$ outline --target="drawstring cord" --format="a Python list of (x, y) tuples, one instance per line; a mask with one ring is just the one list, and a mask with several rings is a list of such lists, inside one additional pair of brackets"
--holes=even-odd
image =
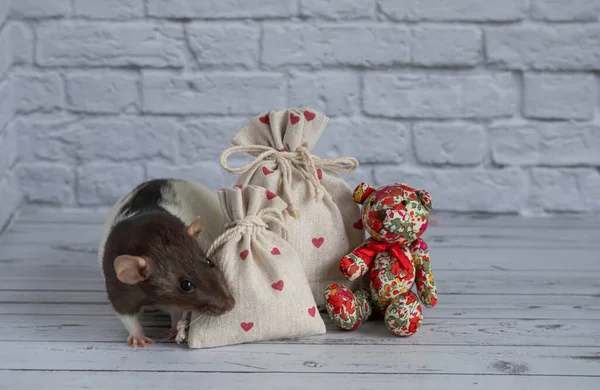
[(268, 229), (270, 223), (281, 228), (283, 238), (287, 240), (287, 228), (282, 211), (274, 208), (266, 208), (259, 211), (257, 215), (247, 216), (242, 219), (231, 222), (225, 225), (225, 230), (212, 244), (207, 253), (207, 257), (211, 258), (215, 253), (225, 242), (239, 240), (241, 237), (243, 232), (256, 227)]
[[(292, 167), (296, 167), (305, 179), (310, 182), (315, 190), (315, 199), (322, 202), (325, 192), (325, 190), (319, 179), (317, 168), (322, 168), (334, 171), (343, 172), (350, 172), (355, 171), (359, 164), (356, 158), (346, 157), (331, 159), (322, 159), (316, 156), (310, 154), (308, 149), (303, 146), (297, 148), (295, 152), (279, 151), (269, 146), (255, 145), (248, 145), (246, 146), (233, 146), (225, 150), (221, 156), (221, 164), (224, 169), (233, 174), (241, 174), (253, 169), (269, 160), (274, 160), (281, 171), (282, 177), (282, 196), (288, 204), (288, 211), (293, 217), (298, 218), (298, 214), (294, 207), (293, 200), (291, 196), (292, 178)], [(245, 165), (238, 167), (230, 167), (227, 163), (227, 158), (231, 155), (239, 152), (246, 152), (256, 156), (252, 161)]]

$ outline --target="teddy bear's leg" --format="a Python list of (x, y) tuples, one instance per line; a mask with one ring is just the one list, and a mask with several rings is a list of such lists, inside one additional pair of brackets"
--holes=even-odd
[(422, 323), (422, 308), (415, 294), (411, 292), (406, 292), (399, 296), (390, 303), (385, 312), (385, 321), (386, 325), (391, 332), (399, 336), (409, 336), (417, 332)]
[(424, 306), (430, 308), (436, 306), (438, 295), (436, 285), (431, 266), (428, 248), (424, 240), (419, 238), (410, 245), (410, 250), (415, 262), (416, 276), (415, 282), (419, 298)]
[(369, 299), (369, 293), (365, 290), (358, 290), (353, 292), (347, 287), (334, 283), (325, 290), (325, 298), (327, 311), (334, 324), (340, 328), (346, 330), (354, 330), (362, 323), (368, 320), (372, 312), (372, 308)]

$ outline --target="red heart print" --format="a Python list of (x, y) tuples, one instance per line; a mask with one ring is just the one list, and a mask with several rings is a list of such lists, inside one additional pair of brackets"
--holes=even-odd
[(241, 189), (243, 188), (243, 185), (239, 184), (237, 184), (233, 187)]
[(270, 120), (268, 114), (264, 116), (259, 118), (259, 121), (265, 124), (269, 124), (270, 122)]
[(308, 111), (304, 111), (304, 116), (306, 119), (306, 120), (310, 122), (311, 121), (316, 117), (316, 114)]
[(318, 238), (313, 238), (312, 241), (313, 245), (317, 248), (320, 248), (324, 242), (324, 238), (322, 237)]
[(283, 290), (284, 284), (283, 280), (279, 280), (278, 282), (272, 284), (271, 287), (276, 290), (281, 291)]
[(313, 317), (315, 317), (316, 313), (316, 307), (314, 306), (308, 309), (308, 311), (309, 315)]
[(247, 331), (251, 330), (254, 324), (253, 322), (241, 322), (240, 325), (244, 331), (249, 332)]
[(270, 200), (276, 197), (276, 194), (272, 192), (269, 190), (267, 190), (266, 193), (267, 199)]
[(280, 255), (281, 253), (278, 248), (274, 248), (272, 249), (271, 250), (271, 254), (274, 255)]
[(319, 180), (322, 180), (323, 174), (322, 170), (321, 169), (317, 169), (317, 175)]
[(299, 122), (300, 118), (299, 116), (295, 115), (292, 113), (290, 113), (290, 120), (292, 124), (293, 125), (294, 125)]
[(249, 250), (245, 250), (240, 253), (240, 257), (243, 261), (244, 260), (248, 257), (249, 253)]
[(358, 230), (363, 230), (364, 225), (363, 227), (362, 219), (359, 219), (358, 221), (353, 224), (353, 227)]
[(274, 172), (270, 170), (265, 166), (262, 167), (262, 173), (263, 171), (264, 175), (268, 175), (273, 173)]
[(277, 150), (280, 152), (285, 152), (288, 150), (284, 147), (280, 149)]

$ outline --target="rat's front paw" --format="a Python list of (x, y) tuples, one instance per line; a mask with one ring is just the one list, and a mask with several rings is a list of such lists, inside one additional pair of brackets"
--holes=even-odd
[(128, 344), (134, 348), (138, 348), (138, 345), (142, 347), (142, 348), (146, 348), (148, 344), (152, 344), (156, 343), (150, 338), (143, 335), (138, 336), (130, 335), (127, 340)]

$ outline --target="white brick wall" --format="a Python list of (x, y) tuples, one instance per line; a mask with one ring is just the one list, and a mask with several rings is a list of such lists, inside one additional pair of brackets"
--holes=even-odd
[(109, 204), (142, 179), (165, 176), (195, 179), (215, 189), (232, 184), (237, 178), (221, 169), (218, 157), (247, 118), (265, 110), (305, 105), (326, 113), (332, 119), (314, 152), (323, 157), (354, 156), (362, 162), (359, 171), (345, 175), (352, 186), (362, 179), (378, 185), (401, 180), (432, 191), (436, 210), (524, 213), (600, 212), (600, 0), (101, 0), (12, 0), (12, 5), (0, 1), (0, 227), (14, 210), (23, 192), (26, 202), (54, 207), (92, 207)]

